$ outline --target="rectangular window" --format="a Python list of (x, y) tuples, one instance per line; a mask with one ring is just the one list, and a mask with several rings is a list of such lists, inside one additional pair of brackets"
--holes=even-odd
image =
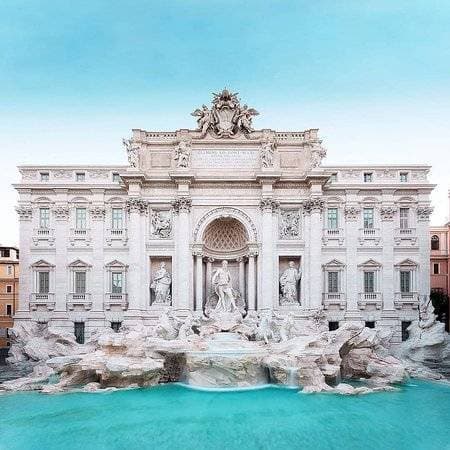
[(328, 324), (329, 331), (333, 331), (338, 329), (339, 327), (339, 322), (335, 321), (329, 321)]
[(76, 229), (80, 230), (85, 229), (86, 229), (86, 223), (87, 213), (86, 208), (76, 208)]
[(439, 263), (434, 263), (433, 266), (433, 274), (439, 274)]
[(123, 228), (123, 209), (119, 208), (112, 208), (112, 229), (117, 230), (122, 230)]
[(364, 181), (365, 183), (369, 183), (373, 181), (373, 176), (372, 172), (365, 172), (364, 175)]
[(80, 344), (84, 344), (85, 340), (85, 323), (83, 322), (74, 322), (74, 332), (76, 340), (76, 342)]
[(113, 182), (120, 182), (121, 180), (119, 173), (113, 173), (112, 178)]
[(48, 208), (40, 208), (39, 211), (39, 226), (40, 228), (44, 228), (46, 229), (50, 227), (50, 209)]
[(80, 172), (76, 173), (76, 181), (79, 182), (84, 182), (85, 180), (85, 173), (83, 172)]
[(411, 291), (411, 272), (409, 271), (400, 271), (400, 289), (401, 293), (410, 293)]
[(328, 293), (338, 293), (338, 272), (336, 271), (329, 271), (328, 274)]
[(402, 337), (402, 341), (406, 341), (409, 337), (409, 333), (407, 329), (411, 324), (411, 321), (402, 321), (401, 324)]
[(1, 257), (9, 258), (10, 256), (10, 249), (2, 249), (1, 252)]
[(11, 304), (7, 304), (6, 307), (6, 312), (7, 316), (12, 316), (13, 312), (12, 311), (12, 306)]
[(7, 275), (12, 275), (13, 273), (13, 267), (12, 265), (8, 265), (7, 268)]
[(49, 173), (47, 172), (41, 172), (40, 175), (40, 180), (44, 182), (50, 181), (49, 180)]
[(328, 224), (328, 229), (337, 229), (338, 227), (338, 209), (336, 208), (328, 208), (327, 214)]
[(400, 208), (400, 229), (408, 229), (409, 227), (409, 208)]
[(112, 272), (111, 277), (111, 285), (112, 293), (114, 293), (119, 294), (123, 292), (123, 273), (121, 272)]
[(75, 275), (74, 284), (75, 293), (79, 294), (83, 294), (86, 293), (86, 272), (84, 271), (78, 271), (73, 275)]
[(373, 229), (374, 227), (374, 209), (372, 208), (364, 208), (363, 211), (363, 225), (365, 229)]
[(375, 291), (375, 272), (371, 271), (365, 271), (364, 274), (364, 293), (374, 293)]
[(12, 293), (12, 285), (7, 285), (6, 288), (6, 293)]
[(373, 321), (366, 321), (365, 323), (365, 327), (370, 328), (375, 328), (375, 322)]
[(331, 182), (337, 182), (337, 177), (338, 179), (337, 173), (333, 173), (330, 178)]
[(408, 173), (406, 172), (400, 172), (400, 182), (407, 182), (408, 180)]
[(119, 332), (120, 328), (122, 324), (122, 322), (111, 322), (111, 327), (115, 332)]
[(42, 271), (38, 272), (38, 293), (43, 294), (48, 294), (49, 292), (49, 272), (47, 271)]

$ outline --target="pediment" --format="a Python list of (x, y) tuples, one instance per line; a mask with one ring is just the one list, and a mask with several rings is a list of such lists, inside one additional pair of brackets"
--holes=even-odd
[(31, 265), (31, 267), (36, 268), (46, 268), (44, 267), (52, 268), (56, 266), (52, 264), (45, 260), (41, 259)]
[(118, 260), (114, 260), (110, 262), (106, 264), (105, 263), (105, 267), (123, 267), (121, 268), (127, 267), (127, 265)]
[(410, 266), (416, 267), (418, 264), (414, 261), (408, 258), (404, 260), (396, 264), (395, 263), (395, 267), (412, 267)]
[(344, 263), (336, 259), (334, 259), (330, 261), (323, 265), (323, 267), (344, 267), (345, 265)]
[(91, 267), (91, 265), (87, 263), (80, 259), (77, 259), (68, 265), (68, 267), (72, 268), (81, 267)]
[(365, 262), (361, 264), (358, 265), (358, 267), (372, 267), (377, 268), (381, 267), (381, 264), (378, 262), (372, 259), (370, 259)]

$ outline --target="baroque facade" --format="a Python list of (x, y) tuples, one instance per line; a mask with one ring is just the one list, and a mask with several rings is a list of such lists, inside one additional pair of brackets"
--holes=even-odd
[(332, 329), (344, 321), (360, 321), (394, 330), (393, 342), (399, 342), (408, 323), (418, 317), (419, 298), (430, 293), (429, 244), (430, 193), (433, 188), (427, 178), (429, 167), (412, 165), (322, 166), (326, 153), (316, 129), (291, 132), (253, 129), (252, 120), (259, 112), (240, 103), (237, 95), (225, 90), (215, 95), (211, 107), (202, 106), (191, 114), (197, 118), (198, 128), (166, 132), (134, 130), (131, 138), (123, 140), (129, 162), (128, 166), (19, 166), (22, 179), (15, 187), (19, 194), (20, 245), (21, 251), (20, 305), (15, 319), (47, 322), (57, 327), (73, 330), (81, 341), (98, 327), (156, 323), (163, 310), (171, 309), (181, 318), (191, 311), (205, 314), (233, 303), (241, 312), (274, 310), (280, 314), (292, 313), (298, 323), (322, 306)]

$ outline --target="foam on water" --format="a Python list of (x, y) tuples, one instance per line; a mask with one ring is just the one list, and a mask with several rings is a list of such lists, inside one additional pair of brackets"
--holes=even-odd
[(43, 395), (36, 392), (0, 395), (0, 450), (107, 449), (137, 449), (148, 448), (161, 450), (248, 449), (303, 449), (346, 449), (444, 450), (450, 448), (450, 385), (412, 380), (414, 386), (402, 385), (398, 391), (356, 396), (342, 396), (331, 394), (299, 395), (298, 391), (264, 386), (257, 390), (217, 391), (210, 392), (188, 389), (181, 385), (162, 385), (151, 388), (111, 392), (108, 396), (88, 393), (71, 393), (59, 395)]

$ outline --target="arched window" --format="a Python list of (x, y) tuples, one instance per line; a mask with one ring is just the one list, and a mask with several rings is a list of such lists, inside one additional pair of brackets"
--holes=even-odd
[(437, 235), (433, 235), (431, 238), (431, 250), (439, 250), (439, 237)]

